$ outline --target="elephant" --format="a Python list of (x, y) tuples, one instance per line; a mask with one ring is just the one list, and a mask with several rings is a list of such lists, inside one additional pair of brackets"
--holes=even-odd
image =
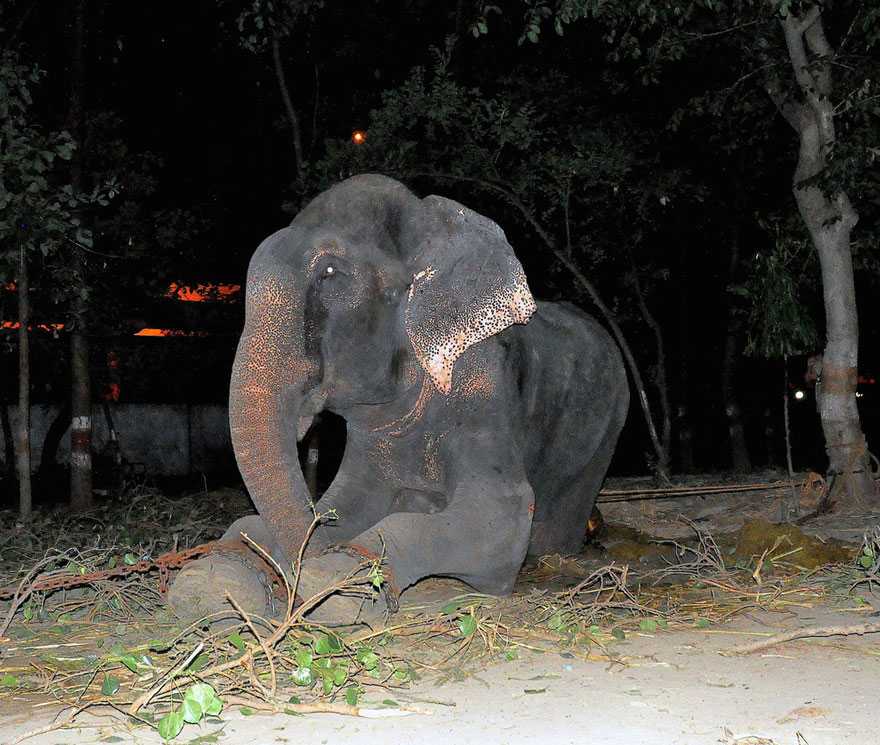
[(365, 557), (383, 557), (386, 586), (392, 597), (429, 575), (458, 578), (482, 593), (508, 595), (527, 556), (577, 552), (628, 411), (629, 389), (620, 351), (599, 322), (571, 304), (534, 301), (523, 270), (501, 228), (491, 220), (441, 195), (419, 198), (403, 184), (382, 175), (364, 174), (350, 177), (314, 198), (287, 227), (266, 238), (253, 255), (247, 275), (245, 322), (231, 374), (229, 416), (233, 447), (241, 474), (259, 515), (231, 525), (227, 538), (244, 531), (262, 541), (284, 567), (296, 559), (313, 517), (296, 449), (315, 415), (328, 410), (346, 419), (347, 441), (338, 473), (316, 507), (337, 517), (315, 529), (301, 573), (302, 583), (325, 581)]

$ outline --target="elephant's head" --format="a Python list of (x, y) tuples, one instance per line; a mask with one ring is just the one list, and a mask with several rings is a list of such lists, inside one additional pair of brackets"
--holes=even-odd
[(233, 368), (230, 395), (230, 425), (237, 461), (255, 505), (288, 558), (296, 556), (311, 518), (307, 491), (297, 458), (296, 440), (304, 434), (311, 416), (326, 407), (344, 415), (355, 407), (389, 405), (412, 380), (411, 373), (424, 371), (442, 395), (451, 394), (455, 360), (470, 346), (515, 323), (525, 323), (536, 309), (522, 270), (498, 225), (451, 200), (434, 196), (420, 200), (398, 182), (375, 174), (352, 177), (317, 197), (287, 227), (266, 239), (253, 256), (248, 273), (245, 324)]

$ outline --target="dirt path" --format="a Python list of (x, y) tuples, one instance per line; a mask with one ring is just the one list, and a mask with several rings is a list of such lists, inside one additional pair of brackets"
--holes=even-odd
[[(633, 635), (614, 646), (620, 663), (584, 661), (563, 653), (527, 653), (513, 662), (498, 661), (466, 680), (439, 685), (426, 682), (392, 697), (428, 712), (403, 718), (372, 720), (333, 715), (244, 717), (238, 712), (223, 715), (224, 726), (188, 727), (177, 741), (257, 745), (275, 743), (348, 743), (352, 745), (407, 742), (440, 745), (452, 743), (510, 744), (527, 743), (583, 743), (663, 745), (838, 745), (876, 741), (877, 682), (880, 678), (880, 635), (792, 642), (746, 658), (721, 657), (720, 651), (773, 632), (804, 625), (861, 623), (869, 619), (867, 612), (835, 612), (829, 609), (800, 609), (797, 614), (760, 614), (714, 630)], [(160, 738), (145, 727), (135, 729), (87, 716), (88, 728), (53, 732), (27, 741), (44, 744), (117, 742), (158, 743)], [(52, 713), (45, 708), (11, 708), (7, 702), (0, 726), (0, 742), (8, 742), (23, 732), (50, 722)]]

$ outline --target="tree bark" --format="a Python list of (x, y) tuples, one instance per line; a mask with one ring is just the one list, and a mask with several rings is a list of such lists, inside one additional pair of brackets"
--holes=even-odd
[[(737, 357), (738, 336), (740, 328), (731, 296), (727, 292), (726, 305), (726, 322), (724, 346), (721, 370), (720, 383), (723, 409), (727, 426), (731, 465), (736, 473), (746, 473), (751, 471), (751, 462), (746, 442), (741, 410), (734, 382), (734, 375)], [(734, 282), (739, 265), (740, 244), (739, 230), (734, 226), (734, 235), (731, 247), (728, 269), (728, 283)]]
[(798, 160), (794, 175), (793, 191), (799, 212), (817, 252), (820, 263), (826, 319), (826, 345), (824, 349), (821, 378), (817, 382), (818, 407), (829, 461), (829, 475), (832, 479), (830, 498), (845, 508), (860, 508), (876, 500), (876, 490), (871, 477), (866, 444), (856, 403), (858, 352), (858, 320), (855, 294), (850, 236), (859, 218), (845, 191), (825, 193), (817, 181), (824, 170), (835, 143), (834, 108), (831, 101), (833, 51), (824, 34), (822, 7), (813, 4), (799, 16), (790, 13), (780, 21), (789, 57), (801, 95), (797, 101), (784, 97), (775, 81), (769, 81), (768, 92), (799, 138)]
[(629, 256), (633, 274), (633, 282), (639, 308), (644, 321), (653, 333), (655, 341), (656, 359), (656, 371), (655, 386), (659, 397), (661, 418), (662, 418), (661, 447), (665, 461), (658, 467), (668, 474), (671, 449), (671, 417), (667, 381), (665, 348), (661, 327), (647, 306), (641, 284), (638, 268), (630, 250)]
[(302, 185), (305, 174), (305, 165), (302, 146), (301, 130), (298, 116), (292, 102), (282, 63), (280, 51), (280, 43), (278, 37), (273, 37), (272, 44), (272, 53), (274, 70), (283, 102), (291, 127), (297, 182)]
[[(85, 510), (92, 506), (92, 458), (91, 383), (89, 363), (89, 340), (87, 334), (88, 308), (88, 292), (86, 258), (81, 249), (74, 247), (72, 254), (72, 268), (76, 283), (71, 302), (72, 331), (70, 336), (71, 368), (71, 414), (72, 420), (70, 440), (70, 498), (72, 510)], [(74, 193), (81, 194), (84, 190), (83, 164), (86, 30), (85, 25), (86, 0), (76, 0), (74, 8), (74, 27), (72, 57), (72, 74), (68, 126), (78, 145), (71, 162), (71, 177)]]
[(22, 521), (29, 521), (32, 513), (30, 433), (30, 379), (28, 326), (30, 322), (29, 278), (26, 251), (24, 247), (20, 245), (19, 268), (17, 283), (18, 307), (18, 318), (19, 326), (18, 333), (19, 351), (18, 400), (19, 412), (16, 442), (16, 464), (19, 492), (19, 516)]

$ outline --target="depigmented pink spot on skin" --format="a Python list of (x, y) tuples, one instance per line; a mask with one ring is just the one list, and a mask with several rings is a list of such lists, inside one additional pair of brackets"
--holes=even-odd
[[(497, 289), (460, 311), (457, 318), (432, 319), (432, 323), (422, 324), (411, 320), (409, 302), (405, 314), (407, 332), (418, 359), (439, 391), (446, 395), (451, 394), (453, 368), (456, 361), (469, 347), (501, 331), (515, 323), (526, 324), (537, 309), (521, 268), (517, 266), (511, 285), (502, 285), (499, 278)], [(415, 276), (409, 294), (410, 304), (419, 282), (428, 282), (435, 276), (433, 272)]]

